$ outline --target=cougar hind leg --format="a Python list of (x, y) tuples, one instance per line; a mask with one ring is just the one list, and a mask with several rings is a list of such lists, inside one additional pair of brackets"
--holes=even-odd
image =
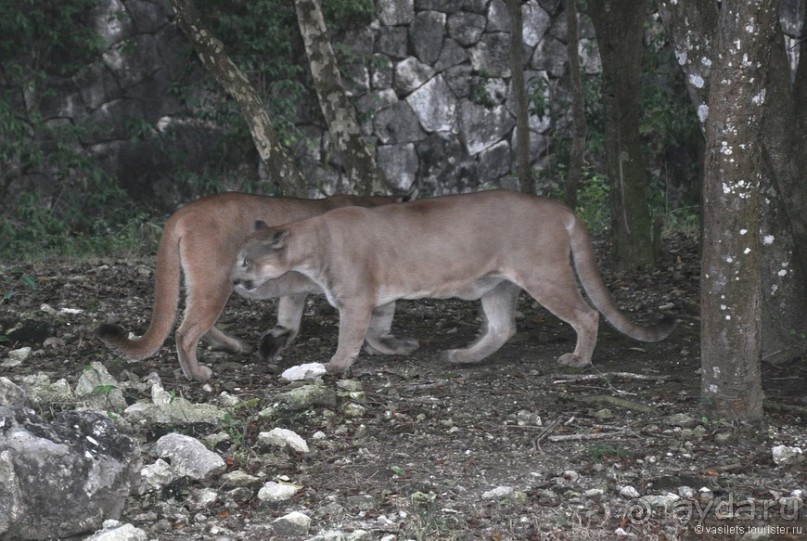
[(558, 359), (559, 363), (570, 366), (579, 367), (590, 365), (597, 338), (598, 331), (599, 313), (590, 306), (581, 295), (571, 267), (561, 272), (552, 272), (550, 280), (538, 278), (533, 280), (529, 278), (521, 285), (533, 298), (558, 318), (572, 326), (577, 336), (576, 346), (574, 352), (561, 355)]
[(390, 333), (395, 311), (395, 302), (391, 302), (386, 305), (375, 307), (372, 312), (371, 319), (365, 340), (366, 342), (365, 351), (370, 354), (409, 355), (419, 347), (419, 343), (415, 338), (401, 337), (397, 337)]
[[(175, 334), (178, 359), (183, 372), (186, 378), (201, 381), (207, 381), (212, 374), (211, 370), (198, 362), (197, 355), (197, 348), (200, 339), (212, 330), (230, 295), (229, 283), (219, 287), (213, 287), (203, 295), (198, 295), (191, 289), (186, 299), (186, 307), (182, 321)], [(216, 333), (225, 334), (217, 329), (212, 333), (216, 338), (220, 338)]]
[(510, 282), (503, 282), (481, 297), (482, 312), (485, 318), (483, 333), (475, 342), (465, 349), (456, 349), (445, 352), (445, 357), (449, 362), (457, 364), (466, 364), (480, 362), (501, 348), (516, 332), (515, 319), (515, 307), (519, 291), (519, 287)]

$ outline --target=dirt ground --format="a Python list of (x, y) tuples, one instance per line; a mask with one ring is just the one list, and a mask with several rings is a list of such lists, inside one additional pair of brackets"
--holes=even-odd
[[(151, 539), (272, 539), (270, 522), (292, 511), (302, 511), (313, 519), (307, 539), (461, 540), (616, 539), (807, 539), (807, 475), (803, 464), (779, 466), (772, 461), (773, 445), (807, 446), (805, 383), (807, 375), (803, 358), (782, 366), (765, 366), (766, 416), (763, 425), (752, 427), (712, 418), (700, 400), (698, 293), (698, 261), (694, 244), (680, 240), (668, 244), (662, 268), (653, 274), (615, 275), (603, 269), (607, 284), (624, 310), (637, 321), (652, 321), (664, 313), (675, 315), (679, 324), (669, 339), (655, 344), (638, 344), (602, 323), (593, 367), (579, 370), (558, 366), (555, 358), (574, 349), (573, 331), (521, 294), (517, 335), (485, 363), (468, 367), (451, 366), (441, 359), (440, 351), (470, 343), (479, 328), (478, 303), (454, 301), (399, 302), (394, 332), (419, 338), (422, 347), (409, 357), (361, 355), (351, 375), (363, 392), (341, 400), (335, 409), (313, 408), (266, 420), (256, 414), (289, 387), (276, 376), (284, 367), (310, 362), (326, 362), (336, 347), (337, 312), (320, 299), (310, 297), (300, 335), (278, 366), (267, 366), (253, 356), (231, 355), (200, 348), (200, 358), (217, 373), (208, 386), (182, 379), (170, 336), (157, 356), (132, 364), (113, 356), (92, 334), (98, 323), (112, 319), (141, 334), (151, 314), (153, 258), (68, 261), (0, 266), (0, 293), (7, 294), (0, 306), (0, 333), (11, 340), (0, 345), (0, 360), (13, 348), (32, 346), (36, 353), (20, 366), (0, 369), (0, 375), (13, 379), (36, 372), (75, 383), (85, 365), (101, 360), (115, 376), (125, 369), (141, 377), (157, 371), (166, 389), (195, 402), (215, 402), (224, 390), (243, 400), (226, 425), (136, 428), (133, 435), (145, 445), (172, 429), (197, 436), (225, 430), (234, 436), (216, 448), (232, 468), (303, 486), (293, 500), (270, 504), (257, 499), (253, 490), (221, 498), (199, 510), (192, 502), (194, 483), (178, 483), (159, 494), (132, 497), (122, 519), (146, 531)], [(253, 342), (274, 323), (275, 305), (233, 298), (219, 321), (224, 329)], [(277, 426), (294, 430), (310, 443), (311, 453), (264, 453), (255, 448), (257, 433)], [(81, 313), (52, 315), (43, 306), (80, 309)], [(336, 388), (336, 380), (326, 376), (325, 384)]]

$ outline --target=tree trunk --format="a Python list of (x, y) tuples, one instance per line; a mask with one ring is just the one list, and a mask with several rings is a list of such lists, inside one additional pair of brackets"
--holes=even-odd
[[(781, 32), (777, 28), (773, 46), (769, 56), (761, 58), (755, 67), (757, 78), (770, 78), (765, 92), (755, 94), (757, 102), (765, 101), (765, 113), (760, 121), (762, 134), (756, 153), (762, 177), (760, 208), (760, 230), (746, 229), (760, 237), (760, 267), (762, 294), (762, 314), (757, 316), (761, 324), (761, 354), (764, 359), (794, 358), (800, 346), (792, 337), (804, 332), (803, 306), (807, 303), (807, 288), (805, 284), (805, 253), (807, 249), (804, 208), (807, 203), (807, 185), (801, 181), (807, 162), (804, 119), (799, 113), (798, 80), (792, 89)], [(711, 108), (713, 87), (724, 78), (733, 82), (732, 68), (722, 77), (715, 74), (719, 57), (715, 52), (719, 35), (718, 24), (723, 22), (721, 10), (712, 2), (659, 0), (657, 4), (665, 26), (673, 39), (678, 60), (683, 69), (688, 88), (703, 128), (710, 123), (734, 121), (734, 116), (721, 120)], [(708, 370), (706, 364), (714, 353), (703, 351), (704, 375), (704, 389)], [(714, 324), (709, 332), (704, 327), (702, 339), (707, 341), (706, 332), (721, 333), (722, 327)], [(800, 62), (798, 73), (807, 70), (807, 62)], [(758, 10), (766, 17), (772, 7)], [(737, 38), (745, 45), (749, 45), (741, 34)], [(721, 213), (717, 202), (712, 213)], [(759, 384), (748, 382), (749, 387), (757, 388)], [(766, 66), (768, 71), (760, 73), (760, 66)], [(749, 377), (758, 377), (753, 371), (749, 369)], [(753, 11), (759, 3), (746, 7)], [(709, 248), (705, 237), (704, 252)]]
[(654, 267), (658, 239), (655, 233), (648, 202), (649, 192), (639, 132), (640, 109), (638, 100), (640, 84), (642, 42), (645, 13), (644, 2), (637, 4), (635, 0), (596, 0), (590, 3), (590, 12), (595, 29), (603, 68), (601, 94), (605, 112), (605, 132), (608, 175), (612, 183), (611, 197), (613, 253), (615, 268), (619, 270)]
[[(767, 240), (763, 246), (763, 359), (774, 361), (790, 359), (799, 354), (802, 344), (793, 339), (805, 331), (804, 308), (807, 304), (807, 219), (803, 210), (807, 207), (807, 185), (803, 180), (807, 165), (807, 124), (799, 113), (798, 96), (798, 85), (791, 87), (790, 73), (781, 28), (777, 26), (777, 39), (768, 63), (769, 82), (766, 97), (765, 117), (762, 123), (765, 173), (772, 181), (767, 189), (762, 208), (763, 218), (762, 230)], [(803, 56), (800, 68), (807, 63), (807, 56)]]
[(334, 144), (341, 158), (345, 173), (358, 193), (367, 195), (386, 191), (373, 154), (363, 140), (354, 110), (347, 96), (332, 47), (329, 40), (323, 16), (317, 0), (295, 0), (298, 22), (305, 46), (321, 109)]
[(510, 14), (512, 27), (511, 36), (511, 62), (512, 82), (516, 106), (516, 160), (517, 174), (521, 191), (526, 193), (535, 194), (536, 190), (535, 180), (530, 167), (530, 148), (529, 115), (524, 76), (523, 47), (523, 20), (520, 0), (508, 0), (508, 6)]
[(564, 202), (573, 209), (577, 207), (577, 195), (582, 177), (582, 171), (584, 160), (587, 128), (585, 114), (585, 104), (582, 86), (580, 62), (578, 48), (577, 0), (565, 0), (565, 14), (567, 29), (567, 53), (569, 65), (569, 82), (572, 101), (572, 114), (573, 120), (571, 146), (569, 159), (569, 163), (564, 190)]
[(713, 402), (717, 415), (734, 420), (758, 421), (762, 418), (762, 394), (760, 371), (761, 339), (760, 327), (762, 291), (760, 225), (760, 204), (763, 187), (770, 182), (762, 174), (762, 122), (768, 79), (763, 68), (769, 62), (777, 15), (777, 0), (748, 0), (723, 4), (719, 12), (716, 38), (714, 43), (712, 80), (707, 103), (703, 252), (701, 283), (702, 321), (702, 393), (706, 402)]
[(276, 134), (260, 97), (240, 70), (229, 58), (224, 51), (224, 45), (205, 28), (198, 12), (190, 0), (171, 0), (176, 11), (179, 26), (188, 37), (203, 64), (214, 77), (237, 102), (246, 121), (260, 157), (265, 163), (271, 178), (277, 184), (284, 195), (305, 197), (307, 191), (305, 181), (291, 156), (287, 153)]

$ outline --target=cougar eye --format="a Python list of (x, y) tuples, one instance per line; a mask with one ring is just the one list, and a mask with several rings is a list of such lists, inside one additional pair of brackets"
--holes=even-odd
[(249, 267), (251, 263), (249, 259), (245, 257), (242, 262), (242, 267), (246, 269), (247, 268)]

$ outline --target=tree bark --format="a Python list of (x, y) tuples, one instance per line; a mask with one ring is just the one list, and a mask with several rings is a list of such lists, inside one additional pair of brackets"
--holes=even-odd
[(595, 29), (603, 66), (601, 95), (605, 111), (605, 132), (608, 175), (612, 183), (611, 195), (613, 254), (615, 269), (620, 270), (654, 267), (658, 242), (649, 208), (649, 190), (639, 132), (640, 112), (638, 98), (640, 85), (642, 41), (645, 12), (643, 1), (637, 6), (636, 0), (596, 0), (590, 3), (590, 12)]
[(777, 17), (777, 0), (749, 0), (742, 2), (723, 4), (719, 12), (715, 44), (712, 81), (707, 102), (705, 181), (704, 186), (704, 239), (701, 283), (702, 321), (702, 391), (704, 399), (715, 404), (717, 414), (732, 419), (755, 421), (762, 419), (762, 394), (760, 371), (761, 340), (760, 325), (762, 291), (760, 225), (760, 203), (763, 188), (770, 180), (763, 177), (762, 158), (763, 144), (761, 127), (768, 79), (765, 75), (770, 56)]
[(521, 0), (508, 0), (508, 6), (510, 14), (512, 27), (511, 36), (511, 62), (512, 82), (516, 106), (516, 162), (517, 174), (521, 191), (526, 193), (535, 194), (536, 190), (535, 180), (530, 167), (530, 148), (529, 115), (524, 76), (523, 47), (523, 20), (521, 8)]
[(341, 157), (345, 173), (358, 193), (366, 195), (385, 192), (383, 181), (377, 167), (374, 155), (368, 148), (363, 139), (357, 119), (344, 87), (319, 4), (316, 0), (295, 0), (298, 22), (305, 46), (322, 113), (329, 128), (333, 143)]
[(283, 194), (291, 196), (306, 196), (305, 180), (296, 165), (279, 140), (260, 97), (240, 70), (225, 53), (223, 44), (212, 35), (202, 22), (199, 13), (190, 0), (172, 0), (180, 27), (190, 40), (203, 64), (214, 77), (237, 102), (247, 123), (260, 157), (265, 162), (271, 178), (279, 187)]
[(572, 101), (572, 135), (568, 169), (564, 189), (564, 202), (573, 209), (577, 207), (577, 195), (582, 177), (587, 131), (584, 96), (582, 86), (580, 61), (578, 51), (578, 36), (577, 9), (576, 0), (565, 0), (565, 14), (567, 29), (567, 53), (569, 65), (569, 82)]
[[(754, 152), (761, 182), (758, 213), (759, 229), (744, 228), (756, 236), (760, 254), (760, 270), (753, 273), (762, 286), (761, 313), (756, 316), (760, 323), (762, 359), (792, 358), (798, 352), (799, 344), (793, 340), (792, 333), (801, 334), (804, 330), (803, 306), (807, 303), (805, 280), (807, 241), (804, 209), (807, 204), (807, 185), (801, 181), (807, 164), (805, 127), (798, 111), (798, 83), (792, 88), (780, 28), (774, 23), (774, 37), (769, 56), (760, 55), (755, 66), (757, 83), (769, 78), (767, 87), (756, 94), (752, 104), (765, 102), (764, 115), (758, 119), (762, 135)], [(713, 111), (714, 91), (718, 81), (735, 81), (734, 68), (721, 66), (730, 60), (718, 46), (718, 39), (726, 39), (719, 25), (724, 23), (725, 13), (712, 2), (658, 0), (657, 5), (665, 26), (673, 39), (677, 57), (704, 131), (710, 123), (736, 124), (734, 115), (721, 120), (717, 114), (731, 114), (731, 110)], [(757, 9), (759, 24), (767, 23), (770, 9), (776, 10), (779, 2), (773, 1), (763, 6), (756, 2), (744, 8), (749, 16)], [(706, 209), (708, 202), (704, 198), (704, 228), (709, 214), (733, 213), (733, 209), (721, 210), (720, 203), (711, 202), (713, 209)], [(722, 333), (722, 327), (714, 322), (708, 331), (704, 326), (702, 340), (716, 341), (716, 337), (706, 338), (707, 333)], [(742, 29), (736, 38), (745, 46), (750, 46), (750, 32)], [(706, 389), (707, 365), (715, 354), (702, 351)], [(704, 234), (704, 258), (711, 242), (720, 242)], [(748, 293), (755, 293), (757, 285), (748, 283)], [(707, 319), (706, 306), (702, 306), (703, 322)], [(718, 63), (725, 72), (717, 76)], [(749, 377), (759, 377), (749, 370)], [(705, 173), (708, 183), (711, 170)], [(801, 61), (799, 71), (807, 64)], [(749, 22), (748, 29), (757, 28)]]

